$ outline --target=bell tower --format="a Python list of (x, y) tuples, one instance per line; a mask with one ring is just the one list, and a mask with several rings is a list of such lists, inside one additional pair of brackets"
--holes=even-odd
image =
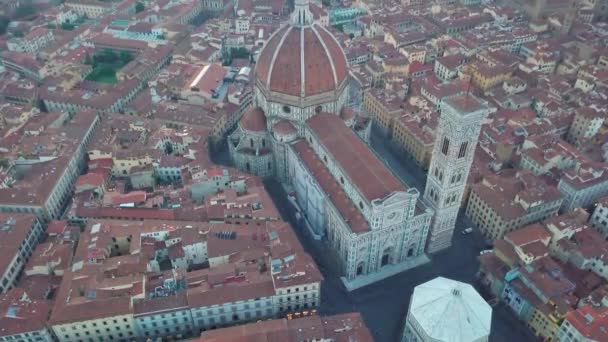
[(429, 232), (426, 250), (430, 253), (438, 252), (450, 246), (457, 217), (469, 173), (471, 167), (483, 120), (490, 110), (487, 103), (469, 94), (451, 98), (445, 100), (442, 106), (431, 162), (427, 178), (424, 200), (435, 212)]

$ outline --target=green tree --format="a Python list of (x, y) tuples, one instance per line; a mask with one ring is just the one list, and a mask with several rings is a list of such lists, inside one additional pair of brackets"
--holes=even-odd
[(119, 58), (122, 64), (125, 65), (129, 63), (129, 62), (133, 60), (133, 58), (132, 54), (126, 51), (121, 51), (119, 55)]
[(5, 33), (7, 28), (10, 23), (10, 19), (8, 17), (1, 15), (0, 18), (0, 35), (4, 34)]
[(85, 56), (84, 64), (89, 65), (94, 65), (94, 63), (93, 59), (90, 55), (90, 54), (87, 53)]
[(135, 8), (136, 13), (140, 13), (140, 12), (144, 11), (145, 7), (143, 3), (139, 2), (137, 2)]
[(64, 30), (73, 30), (75, 27), (75, 25), (71, 23), (67, 22), (61, 24), (61, 28)]
[(244, 58), (249, 58), (250, 53), (249, 52), (246, 48), (232, 48), (230, 52), (231, 59), (236, 58), (241, 58), (246, 59)]

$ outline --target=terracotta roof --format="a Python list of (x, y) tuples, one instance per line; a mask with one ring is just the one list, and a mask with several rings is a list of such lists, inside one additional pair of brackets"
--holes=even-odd
[(294, 127), (292, 123), (286, 120), (280, 120), (273, 125), (273, 131), (275, 134), (284, 135), (289, 135), (297, 132), (296, 128)]
[(343, 219), (354, 233), (363, 233), (369, 231), (370, 228), (368, 223), (360, 212), (344, 192), (339, 184), (338, 184), (329, 171), (305, 140), (301, 140), (293, 145), (300, 158), (322, 189), (324, 193), (328, 195), (329, 199), (339, 212)]
[(251, 107), (242, 117), (240, 123), (241, 128), (247, 131), (256, 132), (264, 132), (266, 129), (266, 118), (264, 113), (262, 109), (258, 107)]
[(505, 239), (511, 243), (516, 246), (522, 246), (533, 242), (547, 240), (551, 239), (551, 235), (541, 224), (533, 224), (511, 232), (505, 235)]
[(340, 87), (348, 74), (346, 57), (342, 49), (333, 36), (324, 28), (316, 24), (309, 26), (301, 27), (285, 26), (274, 34), (260, 53), (256, 69), (256, 74), (259, 81), (270, 90), (295, 96), (302, 96), (318, 94), (334, 90)]
[(608, 340), (608, 307), (601, 306), (603, 307), (596, 308), (590, 305), (586, 305), (578, 309), (572, 311), (566, 316), (566, 320), (582, 335), (590, 340), (603, 341)]
[(382, 199), (394, 191), (406, 191), (405, 187), (356, 135), (353, 131), (346, 126), (342, 119), (335, 115), (326, 113), (321, 113), (305, 121), (318, 138), (320, 142), (336, 161), (346, 175), (363, 196), (370, 202), (376, 199)]
[(309, 316), (291, 320), (283, 319), (272, 320), (204, 332), (198, 341), (217, 342), (279, 341), (330, 340), (338, 342), (370, 342), (374, 340), (359, 313), (348, 313), (331, 316)]

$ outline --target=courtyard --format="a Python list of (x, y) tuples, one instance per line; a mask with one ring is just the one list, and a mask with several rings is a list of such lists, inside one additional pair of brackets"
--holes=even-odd
[(109, 49), (105, 49), (96, 53), (92, 56), (87, 55), (85, 58), (85, 64), (91, 65), (93, 69), (85, 79), (89, 81), (110, 84), (117, 84), (117, 79), (116, 74), (120, 69), (134, 59), (131, 53), (124, 51), (118, 52)]

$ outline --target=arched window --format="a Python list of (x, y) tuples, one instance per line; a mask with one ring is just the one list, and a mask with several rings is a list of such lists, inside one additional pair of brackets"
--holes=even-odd
[(363, 204), (360, 200), (359, 205), (360, 209), (363, 209)]
[(265, 139), (262, 139), (262, 147), (265, 147)]
[(468, 146), (468, 142), (466, 141), (462, 143), (460, 147), (458, 158), (462, 158), (466, 156), (466, 154)]
[(254, 142), (252, 138), (250, 138), (250, 147), (253, 148), (254, 146)]
[(343, 177), (340, 177), (340, 181), (342, 185), (344, 185), (344, 181)]
[(250, 169), (250, 163), (248, 162), (246, 162), (246, 169), (249, 173)]
[(444, 155), (447, 155), (449, 150), (449, 139), (446, 137), (445, 136), (442, 145), (442, 150), (441, 150)]
[(290, 107), (288, 106), (283, 106), (283, 108), (282, 108), (284, 113), (290, 113), (291, 111)]
[(320, 106), (318, 106), (315, 108), (315, 112), (318, 113), (322, 112), (323, 109), (322, 106), (318, 105)]

